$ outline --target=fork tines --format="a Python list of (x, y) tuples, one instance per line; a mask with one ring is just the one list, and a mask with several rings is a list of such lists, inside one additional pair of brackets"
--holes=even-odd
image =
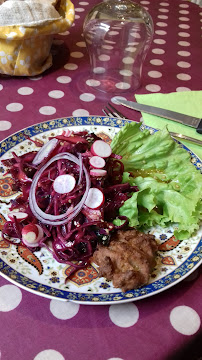
[(107, 105), (109, 106), (105, 106), (105, 108), (101, 110), (105, 113), (105, 115), (109, 116), (118, 117), (123, 119), (127, 119), (124, 115), (111, 104), (110, 105), (109, 101)]

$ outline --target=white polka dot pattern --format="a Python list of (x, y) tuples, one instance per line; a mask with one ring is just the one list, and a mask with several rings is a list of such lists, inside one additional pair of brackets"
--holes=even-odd
[(187, 81), (191, 79), (191, 76), (187, 74), (183, 73), (179, 73), (178, 75), (177, 73), (177, 77), (180, 81), (181, 80)]
[(5, 131), (10, 129), (12, 125), (10, 121), (2, 120), (0, 120), (0, 131)]
[(0, 287), (0, 311), (3, 312), (8, 312), (14, 310), (20, 303), (22, 299), (22, 294), (20, 289), (16, 286), (8, 284)]
[(132, 326), (137, 323), (137, 322), (139, 318), (139, 312), (137, 306), (132, 303), (128, 303), (130, 304), (112, 305), (110, 306), (109, 311), (109, 316), (111, 320), (115, 325), (123, 328), (127, 328)]
[(76, 52), (72, 52), (70, 55), (71, 57), (76, 58), (81, 58), (85, 55), (81, 52), (75, 51)]
[(152, 52), (155, 54), (159, 54), (160, 55), (165, 53), (165, 50), (156, 48), (157, 49), (152, 49)]
[(92, 79), (90, 79), (86, 81), (86, 83), (87, 85), (95, 87), (100, 85), (100, 81)]
[(155, 78), (159, 78), (162, 77), (162, 73), (158, 71), (149, 71), (148, 73), (149, 77)]
[(123, 69), (125, 70), (120, 70), (120, 74), (124, 76), (132, 76), (133, 74), (134, 73), (130, 70)]
[[(158, 18), (162, 20), (167, 20), (168, 18), (168, 16), (166, 15), (158, 15)], [(161, 26), (160, 24), (159, 26)]]
[(165, 35), (168, 33), (166, 31), (162, 30), (155, 30), (155, 33), (158, 35)]
[(83, 101), (86, 102), (90, 102), (94, 100), (95, 99), (95, 95), (90, 93), (85, 93), (81, 94), (79, 98)]
[(187, 51), (178, 51), (178, 55), (186, 57), (191, 55), (191, 53)]
[(59, 99), (63, 97), (65, 95), (63, 91), (57, 90), (53, 90), (48, 93), (49, 97), (57, 99)]
[(170, 320), (171, 324), (176, 331), (184, 335), (192, 335), (196, 333), (199, 329), (201, 323), (200, 318), (196, 311), (190, 307), (184, 305), (182, 306), (178, 306), (173, 309), (170, 314)]
[(30, 87), (22, 87), (18, 89), (18, 93), (21, 95), (29, 95), (33, 93), (35, 91)]
[(189, 14), (189, 11), (185, 10), (180, 10), (179, 13), (185, 15)]
[(163, 65), (165, 63), (161, 60), (157, 59), (153, 59), (151, 60), (150, 61), (150, 62), (152, 65), (159, 66)]
[(161, 89), (162, 88), (158, 85), (152, 84), (148, 84), (146, 87), (147, 90), (151, 92), (159, 92)]
[(82, 41), (80, 42), (78, 42), (75, 44), (79, 47), (85, 48), (86, 47), (86, 43)]
[(179, 7), (182, 8), (188, 8), (190, 6), (187, 4), (179, 4)]
[[(157, 22), (156, 25), (160, 27), (167, 27), (167, 23), (163, 22)], [(168, 18), (164, 16), (164, 20), (166, 18)], [(161, 16), (161, 18), (162, 18), (162, 17)]]
[(190, 43), (186, 41), (180, 41), (177, 43), (181, 46), (190, 46)]
[(130, 84), (125, 82), (120, 82), (115, 84), (116, 88), (121, 89), (129, 89), (130, 88)]
[(164, 44), (167, 42), (165, 40), (161, 39), (154, 39), (154, 41), (153, 42), (157, 44)]
[(93, 69), (93, 72), (96, 74), (101, 74), (105, 72), (105, 68), (101, 67), (97, 67)]
[(39, 109), (40, 114), (45, 115), (52, 115), (56, 113), (56, 108), (52, 106), (44, 106)]
[(74, 70), (78, 69), (78, 65), (73, 63), (68, 63), (64, 65), (64, 68), (67, 70)]
[(79, 116), (89, 116), (90, 114), (87, 110), (83, 109), (78, 109), (74, 111), (73, 111), (72, 115), (76, 117)]
[(190, 63), (183, 61), (181, 61), (177, 63), (177, 67), (178, 66), (182, 68), (189, 68), (191, 66)]
[(191, 27), (189, 25), (185, 24), (179, 24), (179, 28), (185, 29), (189, 29)]
[(167, 9), (162, 8), (158, 10), (160, 11), (158, 12), (161, 12), (166, 13), (170, 11)]
[(130, 57), (127, 57), (123, 58), (122, 62), (125, 64), (133, 64), (134, 62), (134, 58)]
[(66, 84), (72, 81), (71, 77), (67, 76), (59, 76), (57, 79), (58, 82), (61, 83)]
[(84, 10), (84, 8), (75, 8), (75, 11), (78, 12), (83, 12)]
[(191, 20), (187, 17), (179, 17), (179, 20), (185, 22), (183, 21), (188, 21)]
[(110, 60), (110, 56), (105, 54), (101, 54), (99, 57), (99, 60), (104, 62), (105, 61), (109, 61)]
[(74, 317), (78, 313), (80, 306), (80, 305), (75, 303), (66, 301), (67, 302), (62, 302), (58, 300), (51, 300), (50, 305), (50, 310), (51, 312), (57, 319), (64, 320), (70, 319)]
[(23, 105), (20, 103), (11, 103), (7, 105), (6, 108), (8, 111), (13, 112), (17, 112), (22, 110), (23, 109)]
[(55, 350), (49, 349), (48, 350), (44, 350), (39, 353), (35, 356), (33, 360), (65, 360), (65, 359), (61, 353)]
[(180, 32), (177, 34), (181, 37), (185, 37), (184, 38), (190, 37), (190, 34), (186, 32)]
[(186, 87), (178, 87), (177, 89), (176, 87), (176, 92), (188, 91), (192, 90), (190, 88)]

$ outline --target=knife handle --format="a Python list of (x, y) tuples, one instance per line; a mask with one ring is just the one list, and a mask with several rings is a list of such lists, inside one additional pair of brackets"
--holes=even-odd
[(196, 130), (199, 134), (202, 134), (202, 119), (201, 119), (199, 124)]

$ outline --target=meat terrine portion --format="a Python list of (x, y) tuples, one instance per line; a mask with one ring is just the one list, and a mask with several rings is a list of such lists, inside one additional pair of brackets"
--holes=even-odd
[(154, 236), (150, 234), (146, 234), (133, 229), (131, 230), (119, 230), (112, 236), (109, 247), (99, 245), (93, 256), (93, 262), (99, 266), (99, 276), (112, 281), (115, 288), (121, 288), (123, 292), (139, 287), (148, 283), (152, 270), (155, 265), (155, 257), (157, 249), (157, 244)]

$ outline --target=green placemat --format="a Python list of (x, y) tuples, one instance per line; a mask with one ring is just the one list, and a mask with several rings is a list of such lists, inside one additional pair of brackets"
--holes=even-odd
[[(167, 94), (163, 94), (159, 93), (142, 95), (135, 95), (136, 101), (143, 104), (162, 108), (179, 112), (188, 115), (197, 117), (202, 118), (202, 91), (186, 91), (184, 92), (175, 92)], [(200, 140), (202, 140), (202, 135), (197, 133), (195, 129), (167, 119), (148, 114), (142, 112), (143, 119), (145, 124), (154, 128), (161, 129), (167, 125), (169, 131), (171, 131), (184, 134)], [(202, 146), (195, 144), (185, 140), (179, 140), (183, 143), (202, 159)]]

